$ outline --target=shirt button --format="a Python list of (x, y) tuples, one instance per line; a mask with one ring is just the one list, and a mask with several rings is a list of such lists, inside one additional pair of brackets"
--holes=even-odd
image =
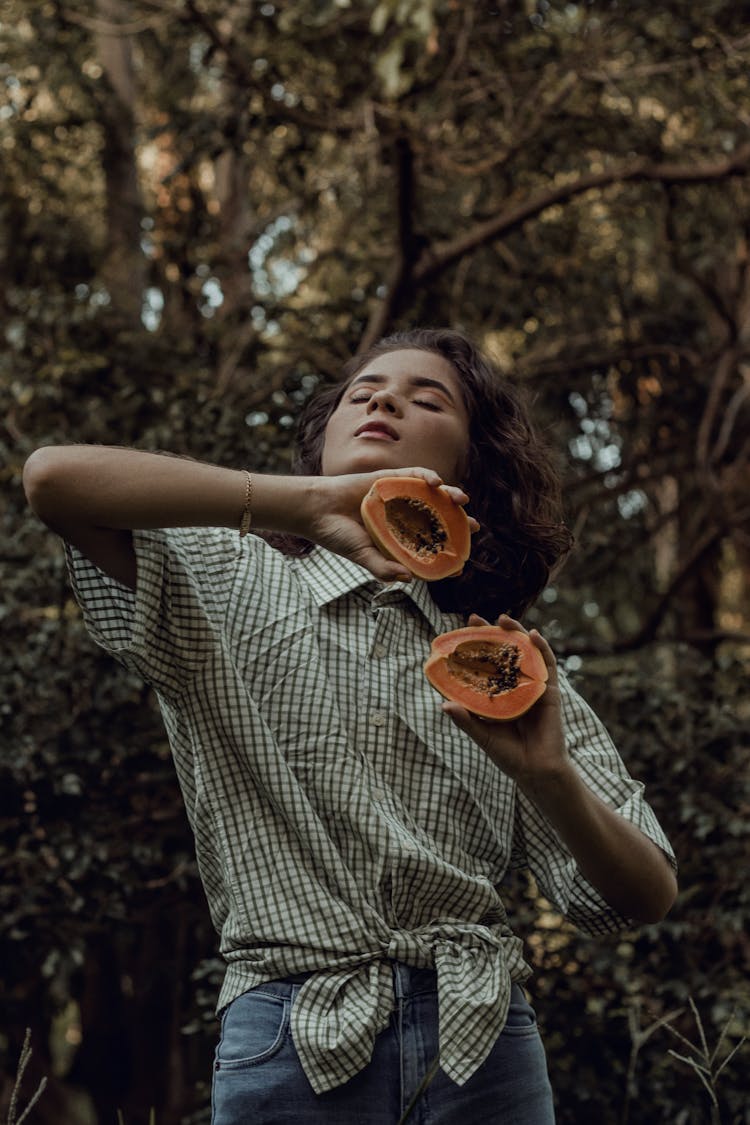
[(381, 658), (385, 656), (387, 651), (386, 646), (380, 643), (377, 643), (373, 646), (372, 653), (375, 658)]
[(371, 792), (373, 799), (379, 801), (385, 799), (385, 792), (382, 788), (374, 787)]
[(385, 712), (376, 710), (376, 711), (371, 712), (371, 721), (373, 725), (379, 727), (385, 725), (387, 721), (387, 717)]

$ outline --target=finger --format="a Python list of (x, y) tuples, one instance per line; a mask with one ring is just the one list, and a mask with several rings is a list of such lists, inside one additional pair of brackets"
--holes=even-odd
[(444, 484), (440, 486), (440, 490), (445, 493), (448, 497), (456, 503), (462, 506), (466, 504), (469, 500), (469, 496), (461, 487)]
[(548, 671), (548, 686), (558, 686), (557, 663), (553, 650), (545, 638), (536, 629), (532, 629), (528, 636), (541, 653)]
[(489, 626), (490, 622), (478, 614), (472, 613), (468, 619), (468, 624), (472, 626)]
[(367, 569), (379, 580), (385, 582), (410, 582), (414, 576), (401, 564), (387, 559), (374, 548), (365, 548), (355, 556), (352, 556), (355, 561)]
[(471, 737), (482, 749), (486, 751), (492, 737), (497, 735), (498, 728), (503, 724), (484, 719), (471, 713), (457, 703), (447, 701), (442, 704), (442, 710), (458, 728)]
[(470, 533), (473, 534), (480, 530), (481, 525), (479, 523), (476, 519), (472, 517), (468, 517), (469, 523)]
[(441, 706), (442, 711), (461, 729), (468, 733), (471, 726), (472, 715), (459, 704), (445, 701)]
[(501, 613), (497, 619), (496, 625), (511, 631), (515, 630), (520, 631), (528, 635), (528, 632), (522, 624), (506, 613)]
[(460, 729), (476, 738), (478, 730), (481, 734), (482, 720), (471, 713), (459, 704), (447, 701), (442, 703), (442, 710)]
[(384, 477), (402, 476), (411, 477), (418, 477), (425, 480), (428, 484), (434, 487), (438, 487), (442, 485), (443, 481), (439, 474), (433, 470), (422, 467), (405, 468), (382, 470), (377, 473), (377, 478)]

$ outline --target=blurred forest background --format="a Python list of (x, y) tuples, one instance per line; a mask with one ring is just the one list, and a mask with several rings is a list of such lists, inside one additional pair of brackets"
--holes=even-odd
[(397, 326), (445, 323), (471, 332), (534, 398), (536, 413), (562, 457), (568, 518), (578, 549), (527, 619), (545, 630), (573, 679), (609, 725), (632, 772), (640, 776), (681, 860), (681, 896), (666, 923), (595, 941), (577, 934), (522, 878), (508, 888), (513, 918), (525, 936), (561, 1123), (747, 1122), (750, 1012), (750, 695), (750, 12), (734, 0), (576, 0), (4, 0), (0, 22), (0, 397), (2, 624), (0, 794), (0, 1114), (4, 1121), (25, 1029), (31, 1027), (33, 1056), (23, 1081), (21, 1108), (45, 1074), (49, 1084), (29, 1118), (40, 1125), (125, 1125), (206, 1123), (215, 1031), (213, 1007), (221, 971), (165, 738), (152, 696), (89, 641), (67, 584), (60, 545), (26, 509), (20, 480), (23, 461), (41, 443), (95, 442), (171, 450), (233, 466), (285, 471), (300, 405), (364, 343)]

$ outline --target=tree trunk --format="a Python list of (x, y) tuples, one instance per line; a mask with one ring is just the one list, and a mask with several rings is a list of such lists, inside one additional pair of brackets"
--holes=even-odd
[[(673, 607), (676, 634), (684, 638), (710, 657), (714, 654), (717, 642), (715, 635), (718, 625), (717, 618), (720, 594), (720, 563), (722, 548), (721, 538), (717, 537), (710, 548), (700, 554), (680, 585)], [(696, 516), (705, 513), (705, 506), (697, 495), (694, 484), (681, 490), (679, 505), (679, 560), (685, 558), (694, 548), (696, 539), (700, 537)]]
[(108, 291), (114, 311), (130, 328), (140, 327), (146, 262), (140, 246), (142, 208), (138, 180), (135, 143), (135, 88), (131, 43), (127, 33), (119, 29), (126, 26), (130, 15), (129, 0), (97, 0), (96, 7), (99, 20), (96, 36), (97, 49), (106, 81), (106, 89), (100, 105), (103, 135), (102, 164), (105, 180), (106, 204), (106, 240), (100, 276)]
[[(256, 334), (249, 313), (253, 288), (248, 260), (253, 234), (253, 225), (249, 191), (249, 159), (242, 146), (248, 127), (247, 113), (242, 112), (234, 120), (230, 131), (233, 141), (218, 157), (215, 164), (215, 189), (219, 206), (218, 221), (218, 249), (217, 272), (222, 288), (223, 300), (216, 317), (223, 327), (218, 344), (217, 386), (221, 391), (230, 383), (242, 361), (242, 353)], [(237, 90), (227, 85), (226, 105), (237, 99)]]

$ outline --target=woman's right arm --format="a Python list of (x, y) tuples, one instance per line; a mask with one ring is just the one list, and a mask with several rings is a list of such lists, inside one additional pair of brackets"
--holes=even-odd
[[(135, 588), (136, 566), (131, 529), (204, 526), (238, 528), (244, 507), (246, 488), (246, 473), (185, 458), (116, 447), (78, 445), (40, 448), (24, 464), (23, 483), (31, 507), (44, 523), (76, 547), (102, 570), (131, 588)], [(255, 476), (253, 494), (253, 518), (256, 526), (290, 531), (296, 529), (311, 479)]]
[[(179, 457), (117, 447), (77, 445), (41, 447), (30, 456), (24, 468), (23, 481), (29, 504), (42, 521), (113, 578), (134, 590), (136, 582), (136, 560), (130, 529), (213, 526), (239, 529), (246, 493), (246, 472)], [(253, 473), (252, 520), (253, 528), (287, 532), (307, 538), (359, 563), (385, 582), (410, 577), (399, 564), (387, 559), (377, 550), (361, 522), (359, 504), (375, 478), (385, 475), (420, 475), (436, 486), (442, 482), (436, 473), (421, 467), (336, 477), (279, 476)], [(445, 488), (458, 504), (468, 499), (458, 488)]]

